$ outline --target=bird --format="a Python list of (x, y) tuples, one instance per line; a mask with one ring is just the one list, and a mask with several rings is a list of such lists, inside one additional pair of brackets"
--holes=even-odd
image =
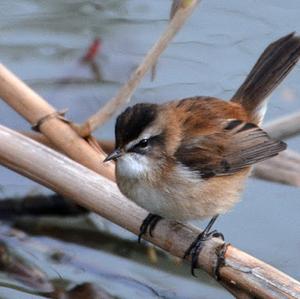
[(186, 251), (184, 257), (191, 256), (191, 269), (193, 276), (204, 241), (213, 237), (224, 237), (221, 233), (211, 229), (218, 216), (226, 213), (239, 201), (246, 181), (254, 164), (275, 156), (288, 147), (283, 141), (273, 139), (260, 127), (266, 111), (268, 96), (284, 79), (296, 64), (300, 56), (300, 38), (293, 32), (271, 43), (263, 52), (244, 81), (229, 101), (209, 96), (197, 96), (166, 102), (161, 104), (139, 103), (129, 107), (117, 117), (115, 127), (115, 149), (105, 158), (104, 162), (114, 160), (116, 164), (115, 171), (117, 184), (121, 192), (129, 199), (149, 212), (140, 227), (139, 241), (147, 232), (152, 237), (156, 225), (162, 218), (185, 222), (196, 220), (210, 219), (208, 224)]

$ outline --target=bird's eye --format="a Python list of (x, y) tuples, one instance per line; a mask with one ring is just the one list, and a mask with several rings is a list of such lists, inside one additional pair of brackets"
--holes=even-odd
[(149, 140), (147, 139), (142, 139), (138, 144), (139, 147), (142, 148), (146, 148), (148, 146)]

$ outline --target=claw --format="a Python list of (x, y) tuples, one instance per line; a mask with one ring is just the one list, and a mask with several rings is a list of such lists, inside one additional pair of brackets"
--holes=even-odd
[(154, 217), (152, 221), (151, 222), (149, 228), (149, 234), (152, 238), (153, 236), (153, 232), (157, 224), (162, 218), (161, 216), (155, 215), (154, 214), (155, 218)]
[(144, 220), (140, 228), (140, 232), (138, 238), (138, 243), (142, 242), (141, 241), (142, 236), (145, 235), (149, 230), (149, 234), (152, 238), (153, 236), (153, 232), (157, 224), (162, 218), (163, 217), (150, 213), (149, 213), (147, 217)]
[(206, 233), (204, 230), (194, 241), (190, 246), (185, 253), (184, 258), (188, 257), (186, 256), (191, 256), (191, 274), (195, 277), (196, 277), (195, 272), (196, 267), (197, 269), (198, 263), (198, 257), (200, 253), (203, 248), (204, 242), (214, 237), (217, 233), (216, 231), (213, 231), (209, 233)]
[(214, 277), (216, 280), (220, 280), (220, 268), (224, 266), (225, 266), (225, 256), (227, 249), (230, 244), (231, 243), (224, 243), (219, 248), (218, 247), (216, 251), (217, 259), (216, 266), (214, 267), (213, 272)]
[[(198, 257), (203, 247), (205, 241), (206, 241), (214, 237), (216, 237), (220, 238), (224, 241), (224, 237), (223, 234), (219, 233), (218, 231), (214, 230), (210, 232), (210, 230), (216, 219), (217, 219), (218, 215), (215, 215), (210, 221), (204, 230), (198, 236), (192, 243), (186, 251), (183, 258), (188, 258), (186, 257), (191, 256), (191, 274), (196, 277), (195, 272), (194, 270), (197, 268), (198, 264)], [(216, 274), (219, 270), (219, 266), (217, 264), (216, 270)]]

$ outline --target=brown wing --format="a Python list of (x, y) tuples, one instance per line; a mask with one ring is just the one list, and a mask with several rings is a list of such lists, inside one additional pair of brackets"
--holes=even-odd
[(200, 177), (207, 178), (214, 176), (228, 175), (233, 174), (246, 167), (274, 156), (287, 147), (284, 142), (271, 139), (262, 129), (251, 123), (246, 123), (239, 120), (231, 120), (226, 122), (219, 132), (209, 135), (203, 136), (199, 135), (190, 139), (184, 139), (175, 154), (176, 159), (185, 166), (199, 173)]

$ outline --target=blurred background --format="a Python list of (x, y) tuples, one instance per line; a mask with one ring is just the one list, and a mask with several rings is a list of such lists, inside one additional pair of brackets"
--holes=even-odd
[[(1, 0), (0, 5), (0, 44), (1, 62), (16, 74), (58, 109), (68, 108), (67, 118), (80, 123), (96, 111), (117, 92), (167, 25), (172, 2), (168, 0), (50, 0)], [(0, 214), (6, 221), (1, 224), (0, 247), (16, 262), (16, 268), (8, 269), (4, 259), (0, 261), (0, 298), (33, 298), (58, 297), (66, 291), (71, 298), (107, 298), (105, 292), (120, 298), (233, 298), (199, 270), (197, 279), (191, 277), (188, 266), (150, 247), (135, 245), (136, 237), (95, 215), (78, 212), (79, 216), (23, 216), (13, 217), (14, 208), (1, 210)], [(208, 95), (227, 99), (231, 97), (265, 47), (274, 40), (292, 31), (300, 32), (300, 2), (296, 0), (217, 0), (213, 1), (203, 0), (189, 20), (164, 53), (157, 64), (154, 81), (148, 73), (130, 102), (162, 102), (197, 95)], [(300, 189), (255, 179), (250, 179), (242, 200), (230, 213), (220, 218), (216, 225), (230, 243), (300, 280), (300, 216)], [(300, 110), (300, 66), (299, 64), (273, 94), (269, 103), (266, 121)], [(0, 178), (0, 189), (2, 201), (21, 202), (25, 196), (51, 195), (52, 192), (29, 180), (1, 167)], [(31, 130), (28, 123), (1, 101), (0, 106), (1, 124), (17, 130)], [(113, 139), (115, 117), (94, 133), (97, 138)], [(300, 136), (288, 140), (289, 148), (300, 151)], [(92, 59), (87, 53), (92, 44), (94, 48)], [(92, 297), (94, 293), (103, 292), (100, 297)], [(83, 297), (74, 297), (83, 292)], [(92, 68), (89, 59), (93, 61)]]

